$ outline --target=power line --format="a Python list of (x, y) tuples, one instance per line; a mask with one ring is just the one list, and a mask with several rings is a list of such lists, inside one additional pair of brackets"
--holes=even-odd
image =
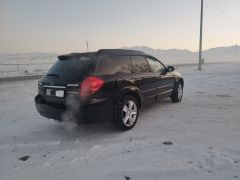
[(236, 30), (240, 31), (240, 26), (237, 24), (236, 23), (225, 11), (219, 3), (214, 0), (210, 0), (209, 2), (210, 2), (214, 5), (215, 9), (220, 13), (218, 14), (222, 14), (220, 15), (225, 18), (225, 21), (226, 19), (228, 23), (229, 23), (236, 28)]
[(227, 14), (225, 8), (222, 7), (222, 3), (220, 6), (220, 1), (213, 0), (204, 1), (206, 2), (206, 5), (203, 7), (208, 9), (208, 11), (207, 12), (212, 14), (213, 16), (218, 17), (213, 20), (220, 22), (221, 23), (227, 23), (230, 25), (222, 24), (226, 27), (237, 37), (240, 32), (240, 27), (232, 17)]

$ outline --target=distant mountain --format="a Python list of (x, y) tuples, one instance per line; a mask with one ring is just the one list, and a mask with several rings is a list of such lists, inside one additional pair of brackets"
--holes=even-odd
[[(198, 52), (194, 52), (184, 49), (171, 49), (165, 50), (157, 49), (153, 49), (149, 47), (145, 46), (135, 46), (133, 47), (124, 47), (124, 49), (129, 49), (142, 51), (146, 53), (154, 56), (158, 58), (164, 62), (164, 63), (171, 64), (194, 63), (198, 63)], [(240, 46), (234, 46), (213, 48), (203, 51), (203, 57), (206, 63), (207, 62), (217, 62), (240, 61)]]
[[(158, 58), (163, 62), (167, 64), (176, 64), (193, 63), (197, 63), (198, 61), (198, 52), (194, 52), (184, 49), (171, 49), (165, 50), (159, 49), (155, 49), (145, 46), (136, 46), (132, 47), (122, 47), (122, 49), (126, 49), (139, 50), (151, 55), (152, 55)], [(11, 64), (20, 63), (18, 64), (25, 63), (52, 63), (56, 61), (57, 59), (58, 54), (54, 53), (44, 53), (38, 52), (40, 53), (17, 53), (13, 54), (5, 53), (0, 54), (0, 64)], [(240, 46), (236, 46), (223, 47), (219, 47), (213, 48), (203, 51), (203, 57), (205, 60), (205, 62), (221, 62), (240, 61)]]

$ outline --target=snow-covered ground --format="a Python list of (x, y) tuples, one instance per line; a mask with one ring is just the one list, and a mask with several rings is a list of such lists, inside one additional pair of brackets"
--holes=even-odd
[(54, 64), (50, 63), (43, 64), (37, 63), (33, 64), (3, 64), (5, 65), (0, 64), (0, 78), (13, 77), (31, 76), (38, 75), (42, 75), (46, 73), (50, 67)]
[(45, 73), (51, 67), (54, 62), (56, 62), (57, 58), (58, 55), (53, 53), (18, 53), (14, 54), (0, 53), (0, 78), (11, 77), (28, 76), (37, 75), (41, 75)]
[[(184, 98), (182, 102), (176, 104), (167, 99), (142, 110), (137, 124), (131, 131), (125, 132), (116, 131), (110, 123), (83, 125), (77, 128), (72, 128), (41, 117), (36, 111), (33, 99), (37, 91), (37, 80), (19, 81), (0, 84), (0, 176), (0, 180), (18, 179), (31, 180), (96, 179), (124, 179), (180, 179), (184, 180), (203, 179), (214, 179), (221, 180), (240, 179), (240, 69), (240, 63), (226, 63), (222, 64), (212, 64), (204, 65), (202, 72), (197, 71), (195, 66), (180, 67), (179, 71), (183, 73), (185, 80)], [(163, 145), (164, 141), (171, 141), (173, 145)], [(24, 156), (30, 156), (26, 161), (19, 160)]]

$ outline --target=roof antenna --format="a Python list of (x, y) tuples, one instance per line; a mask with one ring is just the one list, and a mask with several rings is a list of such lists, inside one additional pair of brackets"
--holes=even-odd
[(87, 52), (89, 52), (88, 41), (86, 39), (86, 44)]

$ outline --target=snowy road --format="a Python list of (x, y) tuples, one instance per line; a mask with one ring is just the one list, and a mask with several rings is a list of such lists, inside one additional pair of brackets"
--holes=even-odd
[[(240, 179), (240, 62), (239, 63), (219, 64), (205, 65), (202, 72), (197, 71), (195, 66), (180, 67), (179, 71), (183, 73), (185, 80), (184, 98), (180, 104), (174, 104), (167, 99), (142, 110), (137, 124), (131, 131), (125, 132), (116, 131), (110, 123), (104, 123), (81, 126), (72, 130), (51, 120), (47, 120), (39, 115), (35, 108), (33, 99), (36, 93), (37, 80), (32, 80), (4, 83), (0, 83), (0, 180), (16, 179), (33, 180), (43, 180), (99, 179), (123, 179), (181, 179), (185, 180), (200, 179), (214, 179), (221, 180)], [(29, 156), (26, 162), (18, 159), (24, 156)], [(174, 145), (163, 145), (164, 141), (170, 141)]]

